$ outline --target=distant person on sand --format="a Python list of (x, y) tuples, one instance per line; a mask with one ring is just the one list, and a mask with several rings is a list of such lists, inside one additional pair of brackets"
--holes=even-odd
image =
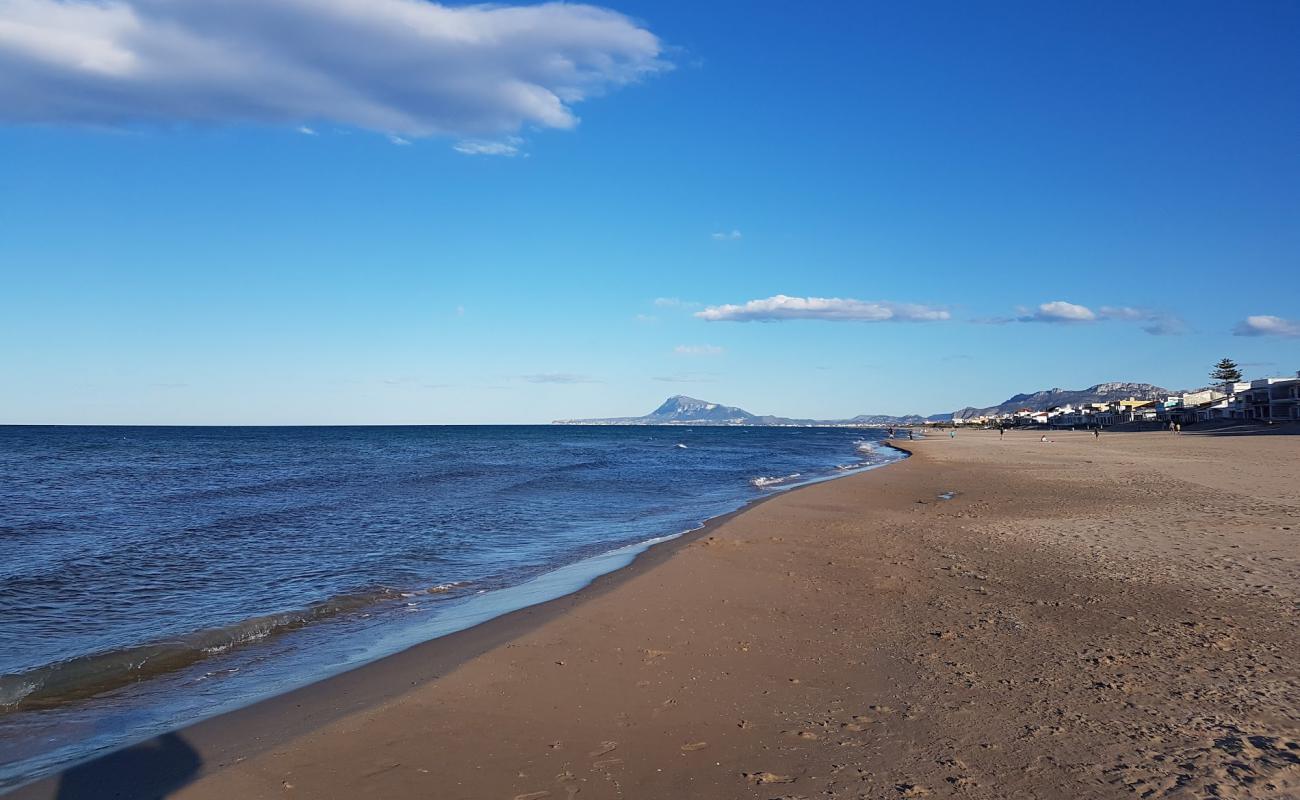
[(1093, 429), (1094, 439), (1095, 440), (1099, 439), (1100, 428), (1098, 427), (1097, 427)]
[(1048, 442), (1048, 438), (1046, 434), (1043, 434), (1040, 439), (1040, 442), (1044, 443)]
[(950, 438), (951, 439), (955, 438), (955, 429), (951, 430), (950, 430), (949, 434)]
[(1006, 429), (1004, 427), (1000, 427), (999, 430), (999, 435), (1001, 441), (1004, 438)]

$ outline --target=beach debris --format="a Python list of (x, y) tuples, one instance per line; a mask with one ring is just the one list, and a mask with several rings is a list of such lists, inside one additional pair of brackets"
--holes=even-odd
[(748, 773), (741, 773), (747, 780), (757, 785), (782, 784), (794, 783), (796, 779), (792, 776), (781, 775), (765, 771), (764, 772)]
[(707, 742), (701, 741), (699, 742), (687, 743), (682, 745), (680, 749), (685, 752), (692, 752), (707, 748)]

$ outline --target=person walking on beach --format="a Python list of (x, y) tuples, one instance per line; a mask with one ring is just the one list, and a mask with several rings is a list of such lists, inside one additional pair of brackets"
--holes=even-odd
[(1004, 439), (1005, 433), (1005, 427), (1000, 427), (999, 430), (999, 434), (1000, 440)]
[(949, 433), (950, 439), (955, 439), (955, 429), (951, 429)]
[(1096, 426), (1093, 430), (1094, 438), (1095, 441), (1099, 439), (1100, 428)]

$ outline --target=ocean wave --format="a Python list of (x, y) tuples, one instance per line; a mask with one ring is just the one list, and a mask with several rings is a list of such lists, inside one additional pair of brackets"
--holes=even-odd
[(426, 594), (443, 594), (455, 591), (457, 589), (472, 585), (471, 581), (455, 581), (447, 583), (438, 584), (425, 590)]
[[(343, 595), (300, 609), (259, 616), (233, 624), (204, 630), (173, 639), (78, 657), (49, 664), (19, 673), (0, 675), (0, 713), (47, 708), (104, 693), (148, 678), (182, 669), (210, 657), (327, 619), (402, 597), (404, 593), (381, 587), (372, 591)], [(426, 591), (434, 594), (449, 592), (467, 584), (457, 582), (433, 587)]]
[(756, 488), (762, 489), (787, 484), (800, 478), (802, 473), (794, 473), (789, 475), (777, 477), (769, 476), (761, 476), (753, 478), (749, 481), (750, 485)]

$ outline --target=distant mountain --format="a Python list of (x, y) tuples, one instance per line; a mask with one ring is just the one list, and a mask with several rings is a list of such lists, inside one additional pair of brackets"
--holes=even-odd
[(722, 405), (682, 395), (677, 395), (669, 398), (655, 410), (643, 416), (610, 418), (557, 420), (555, 424), (638, 425), (707, 424), (714, 425), (733, 425), (764, 424), (759, 417), (737, 407)]
[(713, 403), (682, 395), (677, 395), (667, 399), (663, 404), (642, 419), (651, 420), (661, 423), (684, 422), (710, 422), (734, 424), (745, 424), (759, 418), (741, 408)]
[(1012, 413), (1020, 409), (1039, 411), (1058, 406), (1121, 400), (1132, 397), (1145, 400), (1160, 399), (1176, 393), (1167, 389), (1146, 383), (1109, 382), (1095, 385), (1086, 389), (1076, 390), (1053, 388), (1026, 394), (1016, 394), (1001, 404), (984, 408), (966, 407), (952, 413), (952, 418), (957, 419)]
[(928, 420), (948, 419), (950, 415), (945, 414), (927, 418), (916, 415), (899, 416), (877, 415), (862, 415), (846, 420), (821, 420), (789, 418), (769, 415), (755, 415), (741, 408), (718, 404), (681, 395), (669, 398), (651, 413), (637, 417), (557, 420), (555, 424), (624, 425), (763, 425), (786, 426), (809, 425), (889, 425), (920, 424)]

